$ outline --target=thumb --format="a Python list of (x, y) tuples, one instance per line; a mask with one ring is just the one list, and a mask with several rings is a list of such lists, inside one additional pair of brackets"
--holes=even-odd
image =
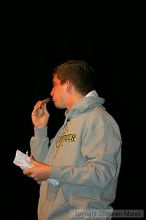
[(31, 154), (30, 156), (29, 159), (30, 157), (30, 162), (35, 166), (37, 166), (38, 165), (38, 161), (36, 160), (35, 159)]

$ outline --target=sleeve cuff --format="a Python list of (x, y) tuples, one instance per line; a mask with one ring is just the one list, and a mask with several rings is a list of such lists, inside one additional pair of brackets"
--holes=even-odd
[(56, 166), (53, 166), (51, 170), (50, 176), (49, 177), (53, 179), (58, 179), (59, 181), (61, 174), (61, 168)]
[(47, 137), (47, 128), (34, 128), (34, 132), (35, 136), (43, 137)]

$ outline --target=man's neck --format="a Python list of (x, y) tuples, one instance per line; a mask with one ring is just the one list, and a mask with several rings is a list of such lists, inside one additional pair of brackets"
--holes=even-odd
[(68, 110), (72, 108), (78, 101), (84, 97), (84, 96), (78, 93), (73, 94), (75, 95), (69, 95), (71, 96), (67, 99), (69, 100), (67, 107)]

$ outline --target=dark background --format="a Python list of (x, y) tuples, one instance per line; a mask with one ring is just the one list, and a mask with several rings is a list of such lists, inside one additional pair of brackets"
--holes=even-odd
[[(1, 110), (2, 131), (1, 136), (1, 194), (2, 212), (6, 220), (10, 214), (12, 219), (26, 219), (35, 220), (36, 218), (39, 186), (32, 180), (23, 175), (21, 170), (13, 164), (13, 161), (17, 148), (25, 153), (29, 148), (29, 142), (30, 138), (33, 134), (33, 129), (31, 121), (31, 112), (36, 101), (48, 97), (52, 86), (52, 72), (55, 67), (65, 61), (71, 59), (83, 59), (87, 61), (94, 67), (97, 72), (97, 78), (96, 82), (98, 95), (105, 98), (105, 106), (109, 113), (113, 115), (120, 127), (123, 141), (122, 148), (122, 163), (116, 199), (113, 205), (115, 209), (131, 209), (133, 210), (144, 209), (144, 146), (145, 113), (144, 108), (145, 103), (144, 90), (145, 86), (144, 82), (145, 68), (145, 52), (146, 46), (145, 39), (145, 17), (142, 5), (133, 7), (119, 6), (112, 10), (108, 10), (108, 6), (102, 8), (95, 6), (80, 9), (71, 3), (72, 9), (61, 11), (58, 5), (51, 9), (39, 11), (31, 8), (30, 12), (22, 12), (22, 7), (12, 12), (10, 9), (2, 16), (1, 25), (1, 90), (2, 99)], [(47, 105), (51, 115), (48, 132), (50, 137), (53, 137), (64, 120), (64, 111), (55, 109), (51, 102)], [(42, 13), (43, 17), (39, 14)]]

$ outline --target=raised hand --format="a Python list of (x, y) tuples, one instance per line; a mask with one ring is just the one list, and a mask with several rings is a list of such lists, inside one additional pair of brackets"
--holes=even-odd
[(45, 100), (39, 101), (35, 104), (34, 108), (31, 115), (32, 119), (32, 121), (35, 127), (38, 128), (45, 128), (47, 126), (49, 117), (50, 116), (47, 110), (46, 105), (46, 103), (50, 100), (46, 99)]

